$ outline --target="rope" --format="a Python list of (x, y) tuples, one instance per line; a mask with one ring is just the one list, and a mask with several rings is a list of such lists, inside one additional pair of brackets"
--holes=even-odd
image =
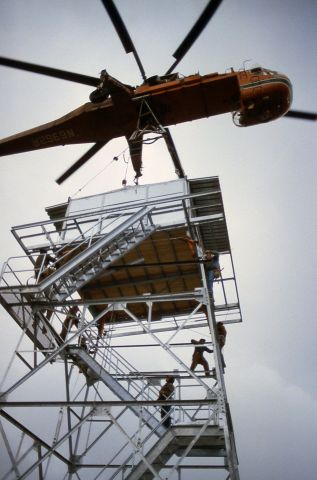
[(106, 166), (95, 175), (89, 179), (86, 183), (73, 194), (70, 198), (73, 198), (80, 192), (92, 181), (109, 167), (112, 163), (118, 159), (117, 157), (114, 157)]
[(125, 156), (123, 151), (122, 156), (123, 154), (123, 160), (125, 164), (126, 162), (126, 166), (125, 173), (124, 177), (122, 181), (122, 185), (125, 187), (127, 184), (127, 174), (129, 163), (131, 157), (129, 155), (129, 157), (128, 161), (125, 160)]
[(123, 156), (123, 159), (125, 163), (129, 163), (125, 161), (125, 159), (124, 154), (128, 148), (127, 146), (126, 148), (117, 155), (113, 157), (113, 159), (104, 167), (95, 175), (89, 179), (86, 183), (73, 194), (70, 198), (73, 198), (80, 192), (90, 183), (97, 177), (107, 169), (113, 162), (118, 161), (121, 156)]

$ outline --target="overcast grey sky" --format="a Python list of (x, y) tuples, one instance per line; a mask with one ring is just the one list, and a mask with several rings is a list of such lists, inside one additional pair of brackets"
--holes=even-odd
[[(173, 127), (171, 131), (185, 171), (189, 178), (218, 175), (221, 182), (244, 322), (230, 328), (225, 352), (227, 364), (226, 382), (233, 418), (240, 464), (240, 475), (243, 480), (311, 480), (315, 475), (314, 459), (317, 428), (316, 347), (316, 174), (317, 124), (285, 118), (269, 124), (243, 129), (234, 126), (229, 114)], [(294, 94), (293, 108), (316, 111), (317, 45), (317, 2), (313, 0), (224, 1), (215, 17), (178, 67), (180, 74), (222, 72), (231, 67), (238, 69), (255, 63), (286, 73), (293, 83)], [(126, 55), (100, 1), (70, 0), (1, 0), (0, 5), (0, 35), (1, 55), (95, 76), (104, 68), (123, 82), (133, 85), (141, 83), (140, 75), (131, 55)], [(85, 146), (64, 147), (1, 158), (0, 165), (2, 228), (0, 241), (1, 261), (20, 252), (10, 232), (10, 226), (45, 219), (44, 207), (66, 201), (126, 147), (125, 140), (115, 140), (108, 145), (61, 188), (54, 183), (55, 178), (89, 147)], [(127, 25), (148, 76), (165, 72), (173, 61), (171, 56), (205, 5), (205, 0), (116, 0), (117, 5)], [(0, 86), (1, 115), (0, 138), (57, 118), (86, 102), (91, 88), (1, 67)], [(143, 183), (174, 179), (173, 167), (163, 143), (145, 147)], [(122, 161), (112, 165), (80, 193), (86, 195), (120, 187), (126, 169)], [(1, 310), (2, 333), (1, 363), (6, 365), (8, 353), (16, 346), (17, 331), (11, 319)], [(131, 185), (133, 172), (129, 169), (128, 180)]]

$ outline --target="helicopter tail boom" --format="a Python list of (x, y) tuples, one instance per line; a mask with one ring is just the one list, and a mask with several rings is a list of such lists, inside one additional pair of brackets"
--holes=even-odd
[(122, 132), (113, 121), (114, 115), (112, 102), (110, 100), (97, 105), (89, 103), (83, 105), (77, 109), (62, 117), (56, 120), (34, 128), (0, 140), (0, 156), (15, 154), (53, 147), (75, 144), (100, 142), (101, 141), (106, 142), (113, 138), (121, 136)]

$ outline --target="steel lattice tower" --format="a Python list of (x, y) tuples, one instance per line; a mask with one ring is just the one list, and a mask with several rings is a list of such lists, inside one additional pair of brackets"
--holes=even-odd
[[(23, 256), (8, 259), (1, 272), (0, 302), (19, 327), (21, 334), (1, 384), (0, 437), (5, 459), (1, 468), (1, 479), (135, 479), (165, 478), (174, 479), (205, 478), (239, 480), (238, 464), (233, 431), (224, 380), (224, 362), (217, 334), (217, 322), (236, 323), (242, 321), (226, 222), (218, 177), (211, 177), (192, 180), (180, 179), (170, 182), (128, 188), (70, 201), (47, 209), (49, 220), (13, 227), (12, 232), (23, 250)], [(208, 295), (203, 253), (206, 248), (220, 253), (222, 275), (214, 287), (214, 300)], [(213, 353), (208, 356), (210, 376), (199, 367), (194, 371), (189, 370), (193, 348), (191, 340), (203, 337)], [(161, 419), (161, 407), (167, 403), (157, 398), (166, 375), (175, 377), (175, 395), (168, 403), (172, 409), (172, 426), (167, 429)]]

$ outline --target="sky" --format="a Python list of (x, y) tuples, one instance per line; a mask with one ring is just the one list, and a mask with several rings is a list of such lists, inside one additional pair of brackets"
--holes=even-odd
[[(233, 126), (230, 114), (176, 126), (170, 129), (184, 169), (189, 179), (216, 175), (220, 178), (244, 323), (230, 326), (225, 351), (227, 370), (225, 379), (233, 419), (242, 480), (276, 480), (309, 480), (315, 476), (314, 459), (317, 422), (317, 389), (315, 379), (317, 336), (315, 299), (316, 285), (316, 156), (317, 146), (316, 123), (284, 118), (268, 124), (243, 129)], [(317, 74), (317, 3), (313, 0), (293, 0), (241, 1), (224, 0), (217, 13), (177, 69), (182, 74), (223, 72), (232, 67), (239, 69), (257, 64), (287, 74), (293, 84), (294, 96), (292, 108), (317, 112), (315, 89)], [(27, 0), (1, 0), (0, 5), (0, 55), (95, 76), (104, 68), (123, 83), (138, 85), (142, 81), (132, 55), (127, 56), (99, 0)], [(64, 202), (69, 198), (120, 188), (127, 167), (122, 160), (112, 164), (97, 176), (126, 146), (124, 139), (112, 141), (84, 167), (62, 186), (57, 186), (54, 179), (90, 147), (85, 145), (62, 147), (0, 158), (1, 210), (0, 262), (21, 253), (9, 230), (11, 226), (45, 219), (45, 207)], [(117, 5), (133, 40), (148, 76), (164, 73), (173, 62), (172, 55), (206, 4), (205, 0), (116, 0)], [(86, 102), (92, 88), (68, 82), (1, 67), (0, 84), (1, 119), (0, 130), (1, 138), (58, 118)], [(175, 179), (173, 166), (163, 143), (145, 146), (142, 184)], [(18, 333), (11, 318), (1, 309), (1, 364), (5, 365), (16, 344)], [(128, 184), (132, 185), (133, 173), (130, 167), (127, 173)]]

